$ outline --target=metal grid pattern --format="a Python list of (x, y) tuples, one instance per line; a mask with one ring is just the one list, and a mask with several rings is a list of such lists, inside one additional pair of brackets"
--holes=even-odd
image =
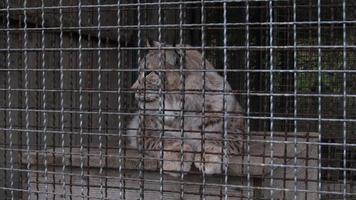
[[(0, 194), (3, 199), (244, 199), (356, 199), (356, 193), (356, 62), (355, 58), (356, 4), (353, 0), (250, 0), (165, 1), (63, 0), (55, 1), (5, 0), (0, 2), (0, 155)], [(185, 128), (189, 111), (185, 109), (186, 99), (192, 92), (185, 89), (187, 72), (201, 75), (203, 87), (196, 92), (202, 95), (201, 110), (197, 111), (204, 124), (211, 111), (207, 106), (206, 96), (212, 92), (206, 89), (208, 73), (214, 73), (223, 80), (219, 90), (213, 94), (221, 96), (223, 109), (218, 113), (223, 123), (221, 127), (221, 173), (213, 175), (206, 173), (206, 161), (200, 171), (193, 165), (188, 174), (179, 169), (177, 178), (170, 176), (165, 168), (167, 149), (166, 141), (168, 129), (161, 127), (156, 139), (159, 145), (159, 155), (153, 158), (146, 156), (145, 144), (147, 127), (143, 125), (150, 109), (139, 107), (134, 95), (139, 91), (131, 88), (141, 73), (157, 73), (162, 82), (154, 93), (160, 97), (154, 117), (164, 124), (171, 113), (165, 100), (172, 92), (180, 95), (180, 106), (175, 111), (175, 119), (179, 121), (178, 131), (180, 143), (178, 160), (180, 168), (186, 164), (184, 147), (189, 141)], [(228, 96), (233, 94), (243, 108), (246, 128), (241, 134), (244, 148), (241, 154), (229, 157)], [(202, 58), (199, 71), (187, 69), (185, 59), (189, 50), (197, 50)], [(145, 56), (151, 49), (159, 52), (159, 68), (152, 72), (145, 63)], [(179, 72), (179, 88), (173, 92), (166, 89), (164, 75)], [(173, 69), (165, 68), (166, 51), (173, 51), (180, 55)], [(207, 128), (203, 124), (199, 131), (202, 150), (209, 141)], [(138, 115), (137, 136), (128, 135), (128, 124)], [(138, 137), (138, 149), (129, 145), (130, 137)], [(158, 46), (146, 47), (146, 38), (158, 41)], [(145, 85), (143, 92), (148, 96), (149, 92)], [(193, 152), (205, 156), (207, 152)], [(206, 67), (210, 61), (214, 68)]]

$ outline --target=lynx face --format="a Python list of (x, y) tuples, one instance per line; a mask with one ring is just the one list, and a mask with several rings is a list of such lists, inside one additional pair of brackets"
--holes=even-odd
[(181, 73), (185, 73), (179, 71), (178, 56), (174, 51), (170, 51), (161, 53), (155, 50), (152, 50), (140, 61), (139, 66), (140, 69), (143, 69), (138, 78), (132, 87), (135, 88), (145, 88), (144, 84), (146, 83), (146, 89), (151, 89), (151, 87), (157, 89), (161, 88), (162, 90), (169, 91), (175, 91), (180, 89), (180, 78)]
[[(145, 110), (158, 112), (159, 109), (165, 112), (165, 118), (169, 119), (169, 118), (173, 119), (176, 112), (181, 108), (178, 94), (182, 88), (181, 74), (180, 73), (179, 68), (176, 64), (179, 56), (174, 50), (161, 50), (160, 52), (157, 50), (150, 50), (146, 56), (139, 62), (139, 68), (142, 69), (136, 81), (130, 88), (136, 90), (135, 95), (139, 108)], [(159, 43), (155, 42), (156, 47), (157, 47)]]
[(138, 101), (152, 102), (158, 100), (159, 96), (159, 91), (160, 87), (162, 87), (160, 78), (157, 72), (150, 72), (149, 74), (141, 73), (136, 82), (132, 85), (131, 89), (135, 89), (136, 90), (135, 97)]
[[(132, 89), (136, 89), (135, 95), (135, 99), (137, 100), (139, 108), (143, 110), (147, 113), (156, 113), (163, 112), (166, 123), (169, 123), (177, 116), (180, 109), (181, 102), (178, 96), (171, 93), (174, 92), (174, 86), (168, 83), (172, 82), (168, 80), (166, 81), (161, 81), (161, 77), (162, 79), (168, 79), (166, 77), (159, 76), (158, 72), (152, 71), (147, 74), (141, 73), (137, 81), (133, 84)], [(167, 73), (171, 76), (168, 76), (170, 80), (174, 79), (174, 75), (170, 73)], [(167, 83), (164, 86), (163, 83)]]

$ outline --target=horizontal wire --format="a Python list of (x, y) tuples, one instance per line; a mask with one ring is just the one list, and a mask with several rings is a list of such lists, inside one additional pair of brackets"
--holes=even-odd
[[(192, 4), (201, 4), (201, 1), (185, 1), (181, 2), (177, 1), (167, 1), (165, 2), (148, 2), (128, 3), (120, 3), (120, 7), (124, 8), (125, 7), (149, 6), (156, 5), (176, 5), (183, 4), (181, 5)], [(100, 5), (96, 4), (82, 4), (79, 8), (95, 8), (102, 7), (100, 8), (110, 7), (117, 8), (117, 4), (104, 4)], [(246, 0), (205, 0), (203, 4), (225, 3), (223, 2), (230, 3), (228, 2), (233, 3), (243, 2)], [(63, 5), (61, 6), (45, 6), (44, 9), (71, 9), (76, 8), (78, 10), (79, 6), (71, 5)], [(20, 10), (18, 11), (29, 10), (39, 10), (42, 8), (40, 7), (33, 6), (34, 7), (11, 7), (10, 6), (9, 11)], [(286, 2), (289, 0), (273, 0), (271, 1), (280, 2)], [(257, 2), (268, 2), (268, 0), (254, 0)], [(0, 11), (6, 11), (6, 9), (0, 9)]]
[[(181, 25), (177, 24), (146, 24), (141, 26), (133, 25), (101, 25), (100, 27), (96, 26), (87, 25), (81, 26), (63, 26), (63, 31), (72, 30), (90, 30), (97, 31), (99, 27), (101, 30), (107, 30), (120, 28), (121, 29), (136, 29), (141, 28), (139, 29), (154, 28), (172, 28), (179, 29)], [(230, 22), (226, 24), (228, 29), (233, 28), (239, 27), (242, 29), (247, 25), (251, 26), (250, 30), (258, 27), (260, 30), (264, 25), (267, 30), (269, 24), (276, 25), (284, 25), (288, 28), (291, 25), (317, 25), (319, 21), (307, 21), (293, 22), (283, 21), (281, 22), (251, 22), (247, 23), (245, 22)], [(224, 23), (192, 23), (188, 24), (182, 24), (181, 28), (186, 29), (184, 28), (207, 27), (216, 27), (220, 28), (224, 26)], [(319, 22), (323, 25), (340, 25), (340, 31), (343, 24), (356, 24), (356, 20), (339, 21), (333, 20), (325, 21)], [(59, 31), (62, 27), (54, 26), (46, 27), (28, 27), (26, 30), (30, 31), (55, 30)], [(17, 28), (11, 27), (13, 28), (0, 28), (0, 31), (22, 31), (25, 29), (20, 27), (15, 27)], [(298, 29), (309, 29), (313, 27), (298, 27)], [(335, 26), (334, 29), (338, 29)]]
[[(260, 116), (249, 116), (248, 118), (251, 119), (281, 120), (300, 121), (316, 121), (320, 120), (324, 122), (356, 122), (356, 118), (348, 118), (344, 119), (334, 118), (327, 118), (325, 117), (320, 119), (317, 117), (296, 117), (298, 118), (290, 117), (280, 117), (272, 116), (274, 117)], [(30, 108), (26, 111), (31, 112), (35, 112), (43, 113), (41, 112), (56, 113), (60, 113), (61, 111), (59, 108), (58, 110), (52, 109), (45, 109), (47, 110)], [(82, 110), (82, 111), (65, 110), (64, 113), (75, 114), (99, 114), (99, 112)], [(105, 115), (119, 115), (134, 116), (138, 114), (134, 113), (127, 113), (117, 112), (103, 111), (102, 114)], [(12, 111), (23, 112), (27, 109), (23, 108), (0, 108), (0, 111)], [(155, 112), (154, 116), (179, 116), (179, 114), (175, 115), (165, 114), (156, 114)], [(197, 115), (189, 115), (187, 114), (184, 116), (189, 117), (197, 117)], [(247, 118), (246, 116), (243, 116), (243, 118)]]
[[(199, 6), (201, 3), (201, 1), (167, 1), (165, 2), (148, 2), (126, 3), (120, 3), (120, 8), (130, 7), (145, 6), (147, 9), (147, 6), (154, 6), (163, 5), (163, 6), (167, 5), (172, 5), (177, 6), (181, 4), (184, 5), (195, 4)], [(94, 4), (87, 4), (85, 5), (81, 5), (80, 8), (99, 8), (97, 7), (104, 8), (113, 8), (113, 9), (117, 8), (117, 4), (104, 4), (100, 5)], [(204, 3), (208, 6), (210, 5), (208, 4), (222, 3), (226, 2), (227, 3), (243, 3), (247, 0), (205, 0)], [(44, 8), (45, 10), (50, 9), (58, 10), (59, 9), (78, 9), (79, 7), (80, 6), (72, 5), (63, 5), (61, 6), (45, 6)], [(39, 10), (42, 8), (37, 6), (33, 6), (31, 7), (11, 7), (10, 6), (9, 11), (13, 11), (34, 10)], [(270, 1), (268, 0), (253, 0), (250, 2), (264, 2), (268, 3)], [(271, 0), (274, 2), (288, 2), (288, 0)], [(308, 4), (303, 5), (298, 5), (298, 7), (308, 7), (309, 9), (310, 5)], [(267, 7), (265, 6), (256, 6), (250, 5), (251, 8), (258, 7)], [(283, 6), (274, 5), (275, 8), (282, 7), (288, 7), (281, 5)], [(336, 4), (328, 4), (324, 6), (333, 6)], [(314, 4), (313, 3), (312, 7), (316, 7), (318, 5)], [(7, 10), (2, 8), (0, 11), (5, 11)]]
[[(234, 69), (230, 68), (225, 70), (228, 72), (269, 72), (292, 73), (297, 73), (295, 72), (304, 73), (317, 73), (318, 71), (319, 70), (307, 69), (301, 69), (297, 70), (287, 69), (275, 69), (271, 70), (267, 69)], [(185, 69), (181, 71), (178, 69), (158, 69), (155, 71), (160, 72), (204, 72), (202, 71), (209, 72), (223, 72), (223, 69), (208, 69), (204, 70), (194, 69)], [(107, 68), (104, 68), (100, 70), (102, 72), (137, 72), (137, 69), (124, 69), (110, 68), (113, 66), (103, 66)], [(347, 70), (339, 69), (323, 69), (322, 73), (356, 73), (356, 69), (345, 69)], [(29, 68), (28, 71), (31, 72), (40, 72), (44, 71), (55, 72), (59, 72), (62, 70), (58, 68), (54, 68), (58, 66), (53, 66), (47, 65), (48, 67), (47, 69)], [(63, 69), (64, 72), (76, 72), (80, 71), (87, 72), (98, 72), (100, 71), (97, 69), (86, 69), (66, 68), (68, 69)], [(17, 68), (5, 69), (1, 68), (0, 71), (26, 71), (22, 68)], [(151, 70), (142, 70), (143, 72), (148, 71), (153, 71)], [(71, 67), (75, 67), (75, 65), (71, 65)], [(283, 68), (283, 66), (279, 67)]]
[[(252, 45), (248, 47), (244, 46), (231, 46), (233, 45), (224, 47), (228, 50), (254, 50), (285, 49), (291, 50), (296, 49), (300, 49), (311, 50), (324, 49), (329, 50), (334, 49), (338, 49), (340, 50), (345, 48), (348, 50), (356, 50), (356, 45), (349, 45), (345, 47), (342, 45), (300, 45), (296, 47), (292, 45), (286, 45), (280, 46), (282, 45), (266, 46), (252, 46)], [(28, 48), (12, 48), (9, 50), (5, 48), (0, 48), (0, 52), (37, 52), (44, 51), (40, 48), (32, 48), (26, 47)], [(91, 47), (82, 47), (80, 50), (84, 52), (84, 51), (109, 50), (117, 50), (117, 47), (103, 47), (99, 48)], [(47, 47), (45, 50), (48, 51), (53, 51), (53, 52), (61, 50), (64, 51), (78, 51), (80, 48), (74, 47), (63, 48), (61, 49), (57, 48), (53, 48)], [(178, 48), (170, 47), (163, 48), (162, 46), (162, 50), (173, 50), (177, 49), (192, 50), (200, 50), (202, 47), (182, 47)], [(157, 48), (137, 47), (121, 47), (120, 50), (152, 50)], [(225, 48), (222, 46), (206, 46), (205, 49), (208, 50), (222, 50)]]
[[(344, 95), (340, 93), (341, 94), (326, 93), (322, 94), (306, 93), (298, 93), (295, 95), (292, 93), (280, 93), (274, 92), (276, 93), (253, 92), (248, 93), (243, 91), (237, 91), (220, 93), (219, 90), (207, 90), (205, 95), (236, 95), (243, 96), (247, 95), (254, 96), (263, 96), (268, 97), (272, 96), (293, 97), (295, 96), (300, 97), (326, 97), (335, 98), (344, 97)], [(33, 92), (43, 92), (41, 88), (30, 88), (26, 89), (22, 88), (11, 88), (11, 91), (7, 88), (0, 88), (0, 91), (9, 91), (26, 92), (24, 91)], [(46, 89), (44, 92), (48, 92), (48, 93), (52, 92), (57, 93), (57, 92), (72, 93), (80, 93), (79, 89), (66, 89), (62, 90), (58, 89)], [(136, 92), (132, 89), (126, 88), (121, 88), (122, 94), (133, 94)], [(184, 94), (196, 94), (194, 95), (200, 94), (200, 90), (187, 90)], [(162, 94), (180, 94), (178, 90), (172, 90), (170, 91), (162, 91)], [(107, 90), (101, 89), (100, 92), (102, 93), (117, 94), (117, 91), (113, 90)], [(83, 89), (82, 92), (85, 93), (96, 93), (100, 90), (88, 89)], [(348, 98), (355, 98), (356, 94), (349, 93), (345, 95)], [(147, 94), (159, 94), (153, 90), (151, 91), (146, 91)], [(179, 111), (173, 109), (170, 111)]]

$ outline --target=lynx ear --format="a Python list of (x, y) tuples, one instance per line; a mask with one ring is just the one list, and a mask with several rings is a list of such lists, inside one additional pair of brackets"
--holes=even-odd
[[(183, 45), (179, 45), (179, 44), (177, 45), (173, 44), (173, 47), (177, 47), (175, 49), (170, 52), (173, 54), (174, 54), (174, 65), (176, 66), (180, 66), (180, 58), (186, 59), (185, 58), (185, 54), (187, 53), (185, 49), (184, 51), (182, 48), (187, 46)], [(184, 65), (183, 66), (184, 68)]]
[(146, 43), (146, 47), (159, 47), (160, 45), (161, 44), (161, 46), (164, 46), (164, 43), (160, 43), (161, 42), (150, 40), (152, 39), (147, 38), (145, 42)]
[(149, 39), (151, 38), (146, 38), (145, 41), (146, 47), (153, 47), (154, 45), (153, 40)]

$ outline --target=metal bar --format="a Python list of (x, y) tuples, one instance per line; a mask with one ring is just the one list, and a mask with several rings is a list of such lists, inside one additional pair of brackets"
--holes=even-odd
[[(123, 160), (125, 156), (125, 152), (123, 152), (123, 147), (124, 143), (122, 139), (123, 137), (123, 133), (122, 118), (120, 114), (118, 116), (118, 135), (119, 139), (118, 143), (119, 149), (118, 155), (119, 154), (119, 183), (120, 190), (119, 195), (119, 199), (125, 199), (125, 187), (126, 189), (123, 173), (123, 164), (125, 160)], [(121, 43), (119, 42), (118, 43), (118, 52), (117, 57), (118, 61), (117, 66), (118, 64), (118, 71), (117, 75), (118, 79), (117, 83), (118, 87), (118, 92), (117, 90), (118, 96), (117, 100), (118, 102), (118, 106), (117, 110), (119, 113), (122, 112), (122, 84), (121, 79), (122, 75), (120, 71), (122, 67)], [(121, 22), (121, 3), (122, 2), (118, 1), (117, 6), (117, 23), (118, 27), (120, 26)], [(119, 27), (117, 30), (118, 37), (117, 35), (117, 41), (122, 41), (121, 40), (121, 30)]]
[[(224, 138), (223, 145), (222, 168), (223, 168), (222, 172), (224, 173), (224, 200), (228, 200), (228, 187), (226, 186), (228, 183), (228, 150), (227, 141), (226, 141), (228, 137), (227, 127), (228, 129), (227, 122), (227, 104), (226, 100), (227, 80), (227, 73), (226, 69), (228, 68), (228, 59), (227, 50), (228, 49), (224, 48), (224, 59), (223, 63), (224, 67), (223, 82), (223, 131), (224, 129), (223, 136), (223, 140)], [(227, 22), (227, 6), (225, 1), (223, 4), (223, 24), (224, 22), (223, 37), (224, 37), (223, 42), (224, 47), (228, 46), (227, 30), (227, 26), (225, 25)]]
[[(64, 99), (64, 63), (63, 52), (61, 49), (60, 54), (60, 102), (61, 110), (60, 114), (61, 134), (61, 138), (62, 158), (62, 188), (63, 192), (62, 195), (64, 200), (67, 199), (67, 193), (66, 184), (67, 186), (65, 172), (66, 168), (65, 161), (66, 159), (65, 152), (64, 148), (66, 143), (65, 136), (65, 117), (64, 112), (65, 108)], [(60, 14), (60, 24), (61, 28), (60, 35), (60, 49), (64, 48), (63, 47), (63, 28), (62, 30), (63, 24), (63, 10), (61, 9), (59, 10)], [(62, 6), (64, 0), (60, 0), (58, 5)]]
[[(322, 120), (321, 111), (321, 98), (322, 97), (318, 96), (318, 129), (319, 137), (318, 139), (320, 143), (322, 141), (321, 130), (322, 132), (321, 118)], [(318, 48), (318, 95), (322, 94), (321, 93), (321, 57), (322, 55), (321, 48)], [(317, 4), (318, 4), (317, 12), (318, 18), (318, 42), (318, 46), (322, 45), (321, 44), (321, 23), (320, 25), (321, 17), (321, 0), (318, 0)], [(321, 175), (321, 169), (318, 169), (318, 190), (319, 192), (322, 190)], [(321, 160), (321, 145), (319, 145), (318, 148), (318, 159), (319, 157), (318, 163), (318, 167), (321, 168), (322, 167)], [(321, 199), (321, 193), (318, 193), (318, 198)]]
[[(10, 67), (11, 69), (11, 55), (10, 51), (11, 47), (11, 42), (10, 31), (6, 31), (6, 46), (8, 50), (6, 58), (7, 70), (7, 83), (8, 89), (7, 103), (8, 108), (12, 108), (12, 81)], [(8, 113), (8, 118), (9, 132), (8, 130), (9, 136), (9, 145), (10, 153), (9, 151), (10, 161), (10, 188), (14, 188), (14, 171), (13, 173), (14, 166), (13, 145), (13, 126), (12, 113), (10, 109), (7, 113)], [(6, 3), (6, 27), (9, 28), (10, 26), (10, 21), (9, 0), (7, 0)], [(14, 190), (11, 190), (11, 200), (14, 200)]]
[[(45, 194), (46, 192), (45, 198), (48, 199), (48, 192), (49, 194), (48, 185), (48, 164), (47, 153), (48, 149), (47, 138), (47, 114), (48, 113), (44, 112), (42, 113), (43, 117), (43, 123), (42, 121), (43, 127), (43, 141), (44, 145), (43, 150), (45, 154), (44, 155), (44, 159), (45, 175), (44, 173), (45, 179)], [(47, 107), (46, 86), (47, 85), (46, 78), (46, 72), (42, 70), (42, 107), (45, 111)], [(42, 52), (41, 56), (42, 64), (42, 69), (46, 69), (45, 52), (45, 39), (46, 41), (44, 29), (42, 29), (41, 34), (41, 46)], [(45, 16), (44, 9), (42, 9), (41, 12), (41, 27), (44, 28), (45, 20)], [(45, 1), (41, 0), (41, 6), (44, 7), (44, 2)]]
[(246, 88), (247, 93), (246, 98), (247, 98), (246, 105), (246, 124), (247, 128), (246, 132), (247, 138), (246, 142), (247, 164), (247, 199), (250, 200), (253, 193), (252, 191), (251, 193), (251, 169), (250, 171), (251, 164), (250, 166), (251, 161), (251, 157), (250, 153), (251, 149), (251, 140), (250, 133), (251, 129), (250, 118), (250, 105), (251, 107), (250, 100), (251, 100), (250, 95), (251, 90), (250, 85), (250, 48), (249, 50), (250, 42), (250, 27), (248, 24), (250, 20), (250, 9), (249, 2), (250, 1), (246, 0), (246, 11), (245, 9), (246, 14), (245, 18), (246, 24), (246, 68), (247, 71), (246, 76)]
[[(144, 199), (144, 183), (143, 158), (144, 160), (143, 141), (139, 138), (138, 137), (139, 145), (138, 143), (138, 148), (140, 155), (140, 160), (138, 168), (139, 168), (140, 187), (139, 192), (139, 199), (142, 200)], [(144, 124), (145, 116), (145, 109), (142, 111), (140, 108), (138, 112), (139, 113), (138, 128), (138, 133), (139, 137), (144, 138), (145, 133), (145, 129), (142, 125), (143, 122)], [(139, 27), (137, 33), (137, 47), (141, 47), (141, 28), (141, 5), (137, 5), (137, 26)], [(141, 50), (139, 48), (137, 51), (137, 63), (140, 63), (141, 54)], [(145, 67), (142, 68), (140, 64), (138, 67), (138, 73), (140, 74)], [(142, 84), (141, 81), (140, 84)]]
[[(347, 74), (343, 72), (343, 119), (347, 119)], [(343, 121), (343, 167), (347, 169), (347, 160), (346, 162), (347, 156), (347, 146), (346, 148), (347, 140), (347, 131), (346, 127), (347, 125), (346, 121)], [(346, 25), (347, 24), (343, 23), (343, 47), (344, 45), (343, 54), (343, 69), (347, 69), (347, 54), (346, 50), (347, 42), (347, 34)], [(347, 194), (346, 196), (347, 190), (347, 174), (346, 170), (343, 170), (343, 199), (346, 200), (347, 198)], [(344, 0), (342, 2), (342, 20), (345, 21), (346, 19), (346, 1)]]
[[(202, 101), (202, 113), (201, 144), (201, 150), (200, 154), (201, 160), (203, 166), (201, 170), (202, 170), (202, 177), (201, 194), (200, 198), (203, 200), (207, 199), (206, 198), (206, 162), (205, 158), (207, 154), (206, 150), (206, 142), (205, 131), (206, 125), (205, 127), (206, 119), (206, 88), (206, 66), (205, 45), (206, 47), (205, 40), (205, 27), (201, 25), (200, 29), (201, 33), (201, 48), (202, 64), (201, 62), (202, 68), (202, 86), (201, 90), (203, 100)], [(201, 4), (200, 13), (201, 17), (200, 19), (200, 23), (203, 24), (205, 23), (205, 1), (201, 0)], [(219, 192), (222, 193), (222, 191)], [(209, 151), (208, 154), (210, 153)]]
[[(24, 53), (25, 76), (24, 78), (25, 80), (25, 108), (26, 106), (25, 112), (26, 130), (28, 130), (30, 125), (29, 118), (29, 95), (27, 90), (29, 83), (28, 73), (27, 69), (29, 68), (28, 63), (28, 52), (25, 49)], [(27, 168), (28, 172), (27, 173), (27, 186), (28, 200), (32, 199), (31, 198), (32, 189), (30, 183), (31, 175), (29, 171), (31, 166), (29, 160), (30, 144), (30, 140), (29, 133), (30, 132), (26, 131), (26, 143), (27, 163), (28, 161)], [(25, 9), (24, 11), (24, 33), (23, 37), (24, 43), (24, 48), (26, 49), (28, 46), (28, 34), (26, 28), (27, 30), (27, 14)], [(24, 9), (27, 5), (27, 1), (25, 0), (23, 4)]]
[[(83, 139), (84, 141), (83, 134), (83, 113), (81, 112), (83, 109), (83, 72), (79, 70), (79, 111), (80, 109), (79, 116), (79, 124), (80, 128), (79, 132), (80, 142), (80, 167), (81, 173), (80, 171), (81, 178), (80, 182), (81, 188), (81, 194), (82, 200), (84, 200), (85, 196), (84, 191), (84, 154)], [(78, 30), (79, 39), (78, 37), (78, 61), (79, 69), (82, 69), (82, 33), (80, 28)], [(82, 7), (81, 9), (82, 4), (81, 0), (78, 0), (78, 27), (82, 26)]]
[[(297, 52), (296, 48), (297, 44), (297, 28), (295, 24), (293, 26), (293, 44), (295, 47), (293, 51), (293, 69), (297, 71)], [(294, 90), (294, 99), (293, 103), (294, 109), (294, 118), (298, 117), (297, 116), (298, 103), (297, 96), (297, 86), (298, 82), (297, 78), (297, 74), (295, 71), (293, 75), (294, 80), (293, 84)], [(297, 125), (298, 125), (296, 120), (294, 120), (294, 135), (295, 133), (294, 142), (294, 165), (297, 165), (297, 156), (298, 149), (297, 145), (298, 141), (297, 136)], [(293, 172), (294, 174), (294, 200), (297, 200), (297, 192), (298, 188), (297, 183), (298, 185), (297, 176), (297, 168), (294, 168)], [(293, 22), (297, 22), (296, 4), (296, 0), (293, 0)]]
[[(270, 138), (272, 142), (274, 139), (274, 131), (273, 133), (274, 125), (274, 99), (272, 95), (274, 90), (274, 85), (273, 72), (270, 72), (269, 76), (269, 80), (270, 88), (269, 86), (270, 98), (270, 126), (269, 124), (270, 132)], [(272, 0), (269, 1), (269, 7), (268, 5), (269, 11), (268, 13), (269, 17), (269, 22), (272, 23), (274, 21), (273, 2)], [(274, 59), (273, 61), (274, 56), (272, 47), (269, 50), (269, 62), (270, 70), (273, 70), (274, 66)], [(273, 46), (274, 43), (273, 38), (274, 40), (273, 33), (274, 35), (273, 29), (273, 25), (271, 24), (269, 26), (269, 46)], [(270, 164), (273, 165), (273, 157), (274, 153), (273, 144), (271, 141), (270, 146)], [(273, 188), (274, 181), (274, 170), (272, 167), (270, 170), (270, 178), (271, 176), (270, 183), (270, 187)], [(271, 200), (275, 199), (274, 198), (274, 190), (272, 189), (270, 192), (270, 196)]]
[[(98, 75), (97, 79), (98, 83), (98, 110), (98, 132), (102, 134), (102, 97), (101, 93), (102, 83), (102, 73), (101, 75), (102, 65), (101, 50), (98, 50), (98, 57), (97, 61), (98, 67)], [(97, 44), (98, 48), (101, 48), (101, 11), (100, 6), (98, 6), (97, 9), (97, 16), (98, 30), (97, 36), (98, 40)], [(99, 164), (100, 165), (99, 174), (102, 175), (103, 173), (103, 145), (102, 136), (98, 134), (99, 146), (100, 157)], [(101, 177), (100, 182), (100, 199), (104, 199), (103, 179)], [(102, 5), (101, 4), (101, 1), (97, 0), (97, 5)]]
[[(179, 79), (180, 83), (179, 85), (180, 91), (180, 117), (180, 123), (179, 125), (181, 130), (180, 139), (181, 144), (180, 145), (180, 168), (183, 169), (184, 161), (184, 145), (185, 139), (184, 141), (185, 135), (184, 127), (185, 121), (185, 115), (184, 111), (185, 105), (185, 72), (184, 67), (186, 56), (185, 58), (185, 53), (180, 47), (179, 51), (179, 69), (180, 75)], [(181, 48), (183, 45), (184, 40), (183, 37), (183, 25), (184, 21), (183, 14), (183, 2), (184, 1), (180, 0), (179, 9), (179, 26), (180, 24), (179, 33), (179, 44)], [(185, 183), (184, 177), (184, 173), (185, 172), (181, 171), (180, 176), (180, 182), (181, 180), (180, 189), (180, 200), (184, 200), (184, 181)]]

